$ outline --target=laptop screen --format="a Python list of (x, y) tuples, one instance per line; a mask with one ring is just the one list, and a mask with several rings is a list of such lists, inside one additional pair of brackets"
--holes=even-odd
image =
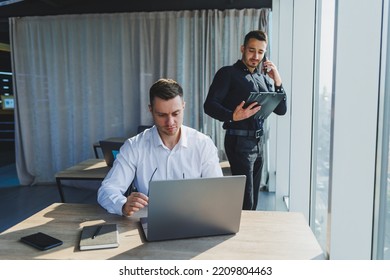
[(242, 176), (226, 176), (222, 177), (156, 181), (151, 181), (149, 185), (149, 201), (148, 208), (147, 225), (142, 221), (147, 228), (147, 240), (151, 241), (195, 237), (237, 233), (239, 228), (246, 177)]

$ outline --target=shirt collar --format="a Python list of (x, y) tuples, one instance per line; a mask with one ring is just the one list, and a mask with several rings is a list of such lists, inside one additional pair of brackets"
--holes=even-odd
[[(187, 127), (183, 125), (181, 127), (181, 135), (179, 141), (176, 145), (175, 147), (178, 146), (188, 147), (188, 146)], [(153, 126), (152, 131), (154, 145), (157, 147), (158, 146), (165, 146), (159, 134), (156, 126)]]
[[(239, 68), (246, 72), (250, 72), (246, 65), (242, 62), (243, 61), (239, 59), (234, 65)], [(251, 74), (258, 73), (258, 68), (255, 68), (254, 72)]]
[(188, 147), (187, 127), (183, 125), (181, 127), (181, 137), (178, 144), (179, 144), (184, 147)]

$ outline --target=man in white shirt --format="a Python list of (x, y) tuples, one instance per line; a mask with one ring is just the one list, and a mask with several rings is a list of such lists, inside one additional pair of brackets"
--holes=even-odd
[[(149, 109), (152, 115), (155, 126), (127, 140), (121, 148), (111, 169), (107, 175), (98, 191), (98, 203), (109, 212), (121, 215), (129, 216), (148, 205), (148, 189), (150, 180), (160, 180), (207, 177), (219, 177), (223, 176), (219, 161), (217, 150), (211, 138), (197, 131), (182, 124), (185, 106), (182, 87), (172, 79), (160, 79), (150, 88), (150, 102)], [(127, 197), (123, 196), (133, 180), (136, 190)]]

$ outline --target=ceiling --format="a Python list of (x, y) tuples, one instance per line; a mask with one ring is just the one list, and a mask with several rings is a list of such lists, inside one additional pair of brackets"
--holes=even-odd
[(64, 14), (103, 13), (127, 12), (148, 11), (179, 10), (221, 9), (220, 10), (236, 8), (238, 9), (249, 8), (257, 8), (272, 7), (272, 0), (141, 0), (74, 0), (0, 0), (0, 42), (8, 42), (8, 17), (33, 16), (53, 15)]
[(10, 63), (9, 52), (6, 47), (9, 46), (9, 26), (8, 19), (11, 17), (36, 16), (67, 14), (107, 13), (149, 11), (188, 10), (217, 9), (221, 10), (228, 9), (259, 8), (272, 8), (272, 0), (108, 0), (16, 0), (0, 0), (0, 68), (10, 68)]

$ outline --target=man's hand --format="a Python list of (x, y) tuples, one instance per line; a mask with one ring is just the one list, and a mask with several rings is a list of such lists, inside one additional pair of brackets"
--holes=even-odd
[(263, 67), (269, 70), (266, 70), (268, 75), (274, 82), (275, 86), (279, 86), (282, 84), (282, 80), (278, 71), (276, 67), (273, 63), (273, 62), (268, 60), (263, 62)]
[(122, 210), (123, 215), (128, 216), (130, 216), (141, 209), (148, 205), (148, 198), (145, 194), (138, 192), (133, 192), (127, 198), (127, 202), (123, 205)]
[(235, 109), (233, 113), (233, 121), (238, 121), (246, 119), (252, 116), (258, 112), (260, 110), (261, 106), (256, 102), (251, 103), (248, 107), (244, 108), (243, 108), (245, 104), (245, 101), (242, 101)]

